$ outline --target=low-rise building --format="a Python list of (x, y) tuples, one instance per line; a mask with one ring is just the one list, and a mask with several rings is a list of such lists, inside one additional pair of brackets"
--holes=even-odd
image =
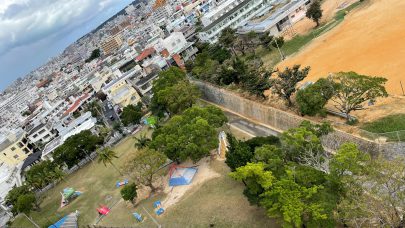
[(37, 125), (30, 128), (26, 129), (28, 133), (27, 132), (28, 139), (30, 142), (38, 146), (40, 145), (44, 145), (51, 140), (56, 137), (56, 133), (52, 128), (52, 126), (48, 123), (41, 123)]
[(59, 125), (55, 127), (59, 131), (59, 136), (54, 139), (47, 144), (44, 148), (42, 152), (42, 160), (52, 159), (52, 154), (55, 149), (64, 143), (66, 139), (81, 132), (82, 131), (91, 129), (95, 126), (97, 122), (96, 118), (92, 117), (91, 112), (87, 112), (75, 119), (70, 118), (72, 117), (66, 117)]
[(249, 22), (242, 26), (238, 28), (237, 32), (241, 34), (246, 34), (253, 31), (253, 32), (260, 33), (269, 32), (270, 35), (277, 36), (281, 33), (287, 32), (291, 30), (293, 24), (305, 17), (308, 8), (312, 1), (310, 0), (293, 0), (291, 1), (272, 13), (266, 18), (259, 22)]
[(6, 136), (3, 136), (0, 140), (0, 161), (8, 165), (9, 166), (13, 167), (24, 161), (33, 151), (33, 146), (29, 143), (27, 139), (26, 134), (22, 129), (18, 129), (17, 131), (11, 132)]

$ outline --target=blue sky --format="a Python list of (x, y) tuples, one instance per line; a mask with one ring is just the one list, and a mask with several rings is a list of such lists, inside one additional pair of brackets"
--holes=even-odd
[(45, 63), (51, 57), (55, 56), (70, 44), (99, 25), (134, 0), (0, 0), (0, 90), (4, 89), (16, 79), (25, 75), (34, 69)]

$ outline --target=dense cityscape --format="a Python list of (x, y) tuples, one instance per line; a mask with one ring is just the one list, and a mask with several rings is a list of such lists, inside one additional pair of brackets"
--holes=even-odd
[[(136, 0), (109, 19), (70, 45), (61, 53), (28, 74), (17, 79), (0, 93), (0, 227), (275, 227), (405, 227), (405, 101), (401, 78), (377, 71), (348, 67), (336, 68), (343, 56), (317, 66), (308, 61), (312, 55), (318, 58), (317, 52), (336, 45), (329, 34), (350, 22), (356, 15), (379, 6), (381, 0), (323, 0)], [(309, 48), (313, 48), (308, 57), (299, 56)], [(395, 0), (397, 7), (405, 5)]]

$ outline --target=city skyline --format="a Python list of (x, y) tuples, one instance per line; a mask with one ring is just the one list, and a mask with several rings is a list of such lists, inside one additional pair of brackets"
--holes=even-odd
[(132, 0), (115, 1), (109, 0), (89, 0), (81, 1), (77, 0), (71, 1), (64, 0), (52, 1), (42, 1), (39, 3), (33, 0), (6, 0), (0, 4), (0, 38), (1, 42), (0, 47), (0, 92), (6, 88), (19, 77), (23, 77), (30, 72), (44, 64), (51, 58), (59, 54), (68, 46), (79, 38), (91, 31), (132, 2)]

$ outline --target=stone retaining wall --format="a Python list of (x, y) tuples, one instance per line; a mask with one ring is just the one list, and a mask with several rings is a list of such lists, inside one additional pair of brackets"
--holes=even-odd
[[(298, 126), (302, 121), (306, 119), (296, 115), (268, 106), (259, 103), (242, 97), (238, 94), (212, 85), (201, 81), (193, 80), (192, 81), (202, 92), (203, 99), (218, 105), (252, 119), (270, 126), (281, 132)], [(323, 147), (333, 151), (340, 147), (340, 145), (346, 142), (353, 142), (357, 144), (360, 149), (373, 155), (380, 153), (389, 158), (398, 155), (405, 155), (405, 143), (386, 143), (382, 144), (354, 135), (335, 129), (334, 132), (322, 138)]]

